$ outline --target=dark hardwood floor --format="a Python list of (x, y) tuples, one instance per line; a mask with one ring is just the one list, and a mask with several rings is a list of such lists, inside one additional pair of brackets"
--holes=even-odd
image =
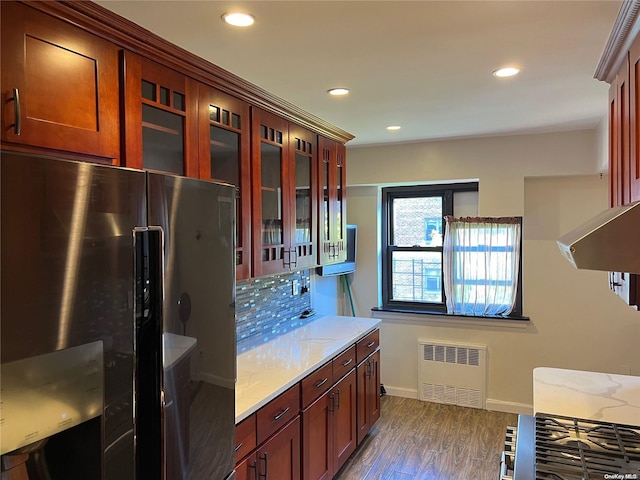
[(334, 480), (498, 480), (500, 461), (507, 425), (517, 425), (517, 415), (427, 402), (387, 395), (382, 398), (382, 416), (358, 449), (340, 471)]

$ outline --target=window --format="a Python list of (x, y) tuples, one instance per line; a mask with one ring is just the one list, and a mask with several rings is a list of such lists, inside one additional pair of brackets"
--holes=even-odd
[[(488, 316), (497, 315), (502, 311), (499, 305), (504, 296), (494, 302), (491, 309), (482, 311), (469, 307), (470, 292), (477, 293), (486, 282), (482, 270), (467, 268), (467, 273), (474, 271), (473, 282), (467, 279), (464, 288), (460, 288), (460, 263), (452, 270), (447, 259), (455, 257), (459, 263), (462, 258), (478, 260), (478, 250), (486, 247), (456, 245), (454, 249), (446, 250), (445, 225), (444, 217), (455, 215), (454, 208), (468, 192), (477, 192), (478, 184), (473, 182), (460, 184), (386, 188), (382, 191), (383, 226), (382, 285), (383, 309), (399, 311), (442, 313), (452, 312), (455, 303), (457, 315)], [(505, 292), (506, 284), (517, 285), (515, 306), (511, 315), (517, 317), (521, 316), (520, 259), (518, 254), (518, 266), (513, 271), (512, 278), (489, 276), (488, 288), (492, 295)], [(516, 242), (496, 244), (494, 241), (489, 249), (494, 254), (494, 258), (503, 257), (514, 249), (520, 250), (520, 229)], [(445, 290), (452, 292), (466, 292), (467, 297), (450, 294), (448, 299)], [(463, 251), (476, 253), (466, 257), (458, 255)], [(447, 285), (447, 278), (452, 278), (451, 282)], [(458, 252), (457, 257), (450, 252)]]

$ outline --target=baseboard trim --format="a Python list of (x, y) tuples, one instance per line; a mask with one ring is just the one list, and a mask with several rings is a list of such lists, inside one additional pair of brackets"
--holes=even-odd
[(393, 396), (405, 398), (417, 399), (418, 397), (417, 393), (417, 389), (412, 389), (399, 387), (389, 386), (385, 384), (384, 386), (386, 391), (388, 395)]
[(488, 410), (504, 412), (509, 413), (520, 414), (533, 415), (533, 406), (529, 404), (526, 404), (514, 402), (510, 402), (493, 399), (486, 399), (486, 409)]
[[(485, 409), (492, 411), (498, 411), (508, 413), (533, 415), (533, 405), (492, 399), (487, 399)], [(412, 389), (408, 388), (391, 386), (385, 384), (384, 386), (388, 395), (405, 398), (418, 399), (418, 394), (417, 389)]]

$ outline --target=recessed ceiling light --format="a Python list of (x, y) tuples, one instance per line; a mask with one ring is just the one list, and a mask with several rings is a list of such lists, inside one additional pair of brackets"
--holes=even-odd
[(516, 75), (520, 72), (520, 69), (515, 67), (505, 67), (507, 68), (502, 68), (494, 71), (493, 74), (496, 77), (510, 77)]
[(393, 126), (388, 126), (385, 128), (389, 131), (396, 131), (401, 129), (401, 126), (395, 125), (391, 125)]
[(246, 27), (251, 25), (255, 22), (255, 18), (250, 14), (235, 12), (229, 12), (222, 15), (222, 20), (228, 24), (235, 26), (242, 27)]
[(330, 95), (339, 96), (347, 95), (349, 93), (349, 89), (340, 87), (341, 88), (333, 88), (327, 91)]

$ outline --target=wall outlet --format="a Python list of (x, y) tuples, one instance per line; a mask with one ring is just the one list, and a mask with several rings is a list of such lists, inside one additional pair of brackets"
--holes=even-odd
[(295, 296), (300, 295), (300, 284), (299, 280), (295, 279), (292, 282), (292, 295)]

